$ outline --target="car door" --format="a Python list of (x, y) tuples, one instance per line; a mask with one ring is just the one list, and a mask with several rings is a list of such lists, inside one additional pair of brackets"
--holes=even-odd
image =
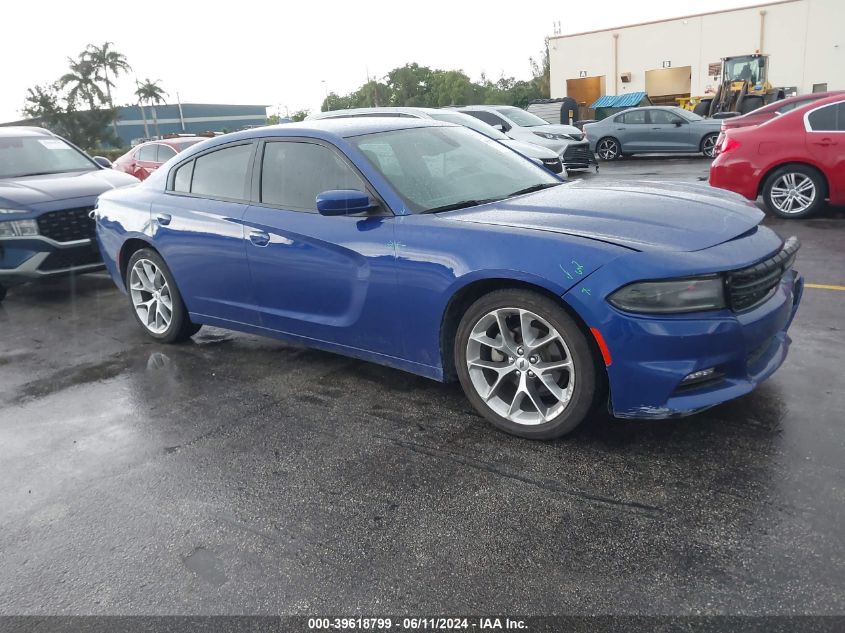
[(166, 191), (155, 199), (151, 207), (153, 241), (172, 272), (189, 312), (217, 319), (220, 325), (235, 322), (257, 325), (258, 317), (252, 297), (250, 273), (247, 260), (243, 219), (248, 203), (256, 142), (247, 141), (215, 147), (177, 166), (169, 175)]
[(689, 123), (681, 117), (667, 110), (657, 109), (647, 109), (649, 134), (645, 145), (649, 151), (662, 152), (698, 151), (697, 145), (694, 149), (690, 141), (691, 135)]
[(623, 113), (617, 116), (613, 122), (612, 133), (619, 140), (623, 152), (634, 151), (642, 151), (648, 147), (648, 133), (646, 117), (646, 111), (643, 109), (634, 109)]
[(808, 112), (805, 121), (807, 151), (823, 168), (829, 184), (829, 197), (834, 204), (842, 202), (845, 198), (845, 101), (820, 107)]
[(262, 146), (254, 175), (253, 202), (246, 212), (247, 250), (254, 293), (262, 327), (272, 330), (334, 345), (391, 355), (401, 348), (397, 335), (394, 300), (395, 285), (394, 216), (383, 203), (371, 212), (347, 216), (323, 216), (316, 211), (316, 196), (325, 191), (343, 189), (366, 190), (374, 201), (377, 196), (350, 161), (335, 146), (312, 139), (291, 139), (267, 140)]

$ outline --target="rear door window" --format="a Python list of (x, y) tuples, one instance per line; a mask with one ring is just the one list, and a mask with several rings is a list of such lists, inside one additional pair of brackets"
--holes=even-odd
[(156, 162), (157, 158), (157, 144), (149, 144), (151, 145), (146, 145), (140, 148), (136, 154), (136, 159), (140, 161)]
[(195, 159), (191, 187), (191, 193), (204, 197), (240, 200), (246, 199), (247, 177), (254, 147), (252, 143), (228, 147), (199, 156)]
[(634, 110), (629, 112), (628, 112), (623, 115), (625, 124), (644, 124), (646, 121), (646, 110)]
[(169, 146), (161, 144), (157, 146), (158, 150), (157, 155), (157, 162), (161, 163), (165, 162), (171, 158), (176, 155), (176, 151)]
[(808, 118), (810, 129), (817, 132), (828, 131), (845, 131), (845, 102), (822, 107), (809, 113)]

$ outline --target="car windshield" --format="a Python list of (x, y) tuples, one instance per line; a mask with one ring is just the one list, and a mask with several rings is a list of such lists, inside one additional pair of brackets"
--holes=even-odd
[(463, 127), (427, 127), (375, 133), (349, 139), (376, 169), (387, 179), (412, 212), (420, 213), (450, 210), (494, 201), (561, 184), (560, 180), (544, 169), (525, 159), (501, 144)]
[(689, 121), (698, 121), (703, 120), (703, 117), (691, 111), (678, 107), (671, 107), (670, 111), (682, 117)]
[(20, 137), (0, 137), (0, 178), (10, 178), (78, 171), (95, 170), (99, 168), (82, 153), (61, 139), (50, 136), (24, 136)]
[(432, 112), (430, 115), (432, 119), (464, 126), (474, 130), (494, 140), (509, 140), (507, 136), (498, 130), (478, 119), (472, 116), (457, 112)]
[(550, 125), (549, 123), (541, 118), (531, 113), (516, 107), (510, 106), (495, 108), (498, 112), (504, 115), (519, 126), (524, 127), (533, 127)]

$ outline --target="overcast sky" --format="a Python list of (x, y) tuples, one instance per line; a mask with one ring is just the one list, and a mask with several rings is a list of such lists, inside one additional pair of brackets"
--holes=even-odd
[(0, 122), (18, 119), (28, 87), (52, 82), (67, 70), (67, 56), (75, 56), (88, 44), (109, 41), (128, 58), (134, 73), (118, 78), (115, 104), (133, 102), (134, 78), (159, 80), (174, 103), (178, 92), (182, 102), (265, 104), (274, 110), (318, 109), (327, 89), (342, 95), (358, 87), (369, 76), (382, 76), (394, 67), (410, 62), (442, 69), (461, 69), (476, 81), (484, 71), (494, 81), (501, 75), (529, 78), (529, 57), (540, 55), (544, 36), (552, 34), (554, 21), (560, 21), (563, 34), (753, 4), (755, 0), (618, 0), (534, 2), (477, 2), (429, 0), (424, 2), (328, 0), (289, 2), (150, 0), (135, 2), (84, 0), (74, 2), (49, 0), (35, 5), (20, 0), (7, 0), (2, 9), (3, 31), (0, 41)]

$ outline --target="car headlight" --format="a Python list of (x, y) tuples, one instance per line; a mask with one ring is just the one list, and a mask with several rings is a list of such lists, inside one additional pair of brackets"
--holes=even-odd
[(726, 308), (723, 279), (719, 276), (708, 276), (695, 278), (659, 281), (636, 282), (623, 287), (611, 294), (607, 299), (611, 304), (622, 310), (641, 313), (681, 313)]
[(559, 140), (563, 139), (568, 138), (566, 135), (549, 133), (547, 132), (532, 132), (536, 135), (550, 140)]
[(18, 220), (14, 221), (0, 221), (0, 237), (14, 237), (35, 236), (39, 234), (37, 222), (34, 220)]

